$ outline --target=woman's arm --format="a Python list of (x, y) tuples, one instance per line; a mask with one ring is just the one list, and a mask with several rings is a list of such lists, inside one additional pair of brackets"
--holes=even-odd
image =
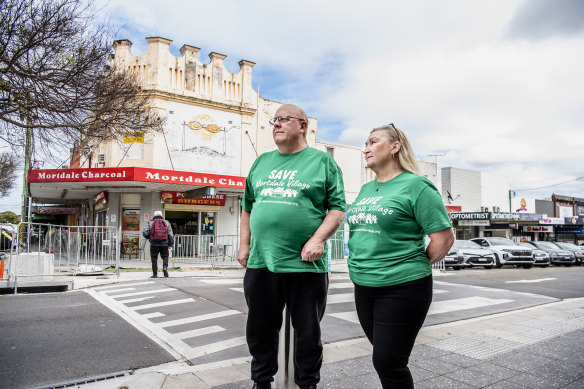
[(441, 260), (445, 257), (455, 240), (454, 234), (452, 228), (448, 228), (431, 234), (429, 234), (430, 242), (426, 250), (426, 253), (430, 261), (430, 264), (433, 264)]

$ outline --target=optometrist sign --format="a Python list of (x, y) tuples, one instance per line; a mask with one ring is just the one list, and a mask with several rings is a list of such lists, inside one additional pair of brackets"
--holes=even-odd
[(489, 220), (489, 217), (490, 213), (488, 212), (463, 212), (459, 213), (452, 212), (450, 215), (451, 220)]

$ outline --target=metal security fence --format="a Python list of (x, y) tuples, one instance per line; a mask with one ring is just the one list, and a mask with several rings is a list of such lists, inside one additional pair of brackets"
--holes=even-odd
[(236, 258), (239, 242), (237, 235), (176, 235), (172, 255), (171, 262), (200, 265), (235, 267), (239, 265)]
[(58, 276), (100, 272), (109, 267), (119, 274), (119, 247), (118, 230), (114, 227), (82, 226), (66, 226), (37, 223), (21, 223), (9, 230), (2, 227), (3, 237), (10, 242), (10, 247), (4, 252), (5, 266), (2, 277), (15, 285), (19, 279), (38, 280), (48, 280)]

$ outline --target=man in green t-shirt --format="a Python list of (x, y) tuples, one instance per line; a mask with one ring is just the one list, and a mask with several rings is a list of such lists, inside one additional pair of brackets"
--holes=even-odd
[(308, 147), (306, 138), (308, 119), (304, 111), (295, 105), (285, 104), (278, 109), (273, 120), (273, 137), (278, 149), (261, 155), (255, 161), (247, 178), (242, 208), (239, 248), (237, 258), (243, 267), (247, 267), (244, 279), (244, 292), (248, 308), (248, 318), (246, 330), (247, 343), (252, 356), (251, 375), (255, 388), (269, 388), (278, 369), (277, 361), (279, 334), (284, 306), (288, 307), (295, 332), (295, 382), (301, 388), (315, 388), (320, 379), (320, 370), (322, 363), (322, 347), (320, 325), (325, 310), (328, 285), (326, 242), (344, 219), (346, 204), (341, 170), (329, 154)]

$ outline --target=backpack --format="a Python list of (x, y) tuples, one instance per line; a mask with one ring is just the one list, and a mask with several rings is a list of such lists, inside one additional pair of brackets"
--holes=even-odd
[(154, 219), (152, 222), (150, 232), (150, 239), (154, 240), (155, 241), (164, 241), (168, 239), (168, 235), (167, 226), (164, 220), (162, 219)]

